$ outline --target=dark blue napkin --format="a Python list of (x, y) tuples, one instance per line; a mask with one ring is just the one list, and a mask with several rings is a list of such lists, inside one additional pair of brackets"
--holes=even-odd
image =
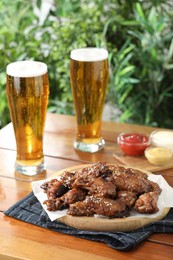
[(126, 233), (127, 232), (98, 232), (90, 231), (75, 229), (57, 221), (51, 222), (48, 216), (42, 207), (40, 203), (32, 192), (31, 193), (19, 201), (4, 212), (5, 215), (42, 227), (47, 229), (66, 234), (72, 235), (77, 237), (86, 239), (105, 243), (113, 248), (118, 250), (125, 251), (129, 250), (137, 246), (141, 242), (151, 235), (153, 233), (173, 233), (173, 207), (169, 212), (163, 220), (155, 222), (146, 226), (135, 231)]

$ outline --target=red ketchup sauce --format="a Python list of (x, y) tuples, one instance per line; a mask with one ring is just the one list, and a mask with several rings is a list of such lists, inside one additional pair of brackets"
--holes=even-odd
[(143, 134), (133, 133), (121, 133), (117, 138), (117, 142), (122, 151), (127, 155), (134, 156), (139, 156), (143, 155), (146, 148), (150, 146), (150, 140), (148, 136)]

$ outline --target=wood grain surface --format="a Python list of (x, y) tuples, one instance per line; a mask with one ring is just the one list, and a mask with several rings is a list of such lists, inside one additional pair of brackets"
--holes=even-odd
[[(75, 117), (71, 116), (52, 114), (49, 113), (47, 116), (44, 139), (44, 150), (47, 169), (45, 173), (32, 177), (28, 177), (15, 172), (14, 167), (16, 151), (13, 128), (11, 123), (0, 130), (0, 259), (5, 260), (24, 259), (43, 260), (52, 259), (69, 260), (73, 259), (94, 260), (113, 260), (117, 259), (126, 260), (132, 259), (137, 260), (155, 259), (160, 260), (168, 260), (172, 259), (173, 251), (173, 234), (164, 234), (156, 233), (151, 235), (137, 246), (126, 252), (115, 250), (103, 243), (86, 240), (39, 227), (4, 215), (3, 212), (15, 203), (31, 192), (31, 182), (36, 180), (47, 179), (63, 169), (70, 167), (76, 167), (76, 165), (82, 165), (85, 163), (91, 163), (99, 161), (105, 161), (109, 163), (122, 163), (112, 155), (116, 150), (116, 137), (121, 132), (128, 132), (149, 133), (155, 129), (151, 127), (128, 124), (124, 124), (116, 122), (103, 122), (102, 129), (102, 134), (106, 142), (105, 148), (97, 153), (91, 154), (74, 150), (73, 146), (73, 142), (76, 132), (76, 122)], [(169, 184), (173, 187), (173, 168), (156, 171), (155, 174), (161, 174)]]

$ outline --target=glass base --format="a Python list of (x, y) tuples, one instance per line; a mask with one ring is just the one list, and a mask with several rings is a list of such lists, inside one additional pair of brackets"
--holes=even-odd
[(16, 172), (18, 172), (25, 175), (29, 176), (33, 176), (43, 172), (46, 169), (44, 161), (41, 164), (37, 165), (22, 165), (16, 162), (15, 167)]
[(81, 151), (85, 152), (94, 153), (102, 149), (103, 149), (103, 148), (105, 144), (104, 138), (103, 140), (102, 138), (98, 141), (100, 142), (94, 143), (87, 143), (77, 140), (74, 141), (74, 148)]

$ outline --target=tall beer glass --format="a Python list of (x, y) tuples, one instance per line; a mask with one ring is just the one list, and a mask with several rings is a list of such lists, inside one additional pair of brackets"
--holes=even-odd
[(19, 61), (11, 63), (7, 66), (6, 72), (7, 74), (6, 91), (10, 113), (11, 118), (13, 125), (16, 141), (17, 151), (17, 155), (15, 169), (16, 171), (26, 175), (31, 176), (44, 171), (45, 169), (43, 149), (43, 137), (49, 93), (48, 73), (47, 69), (47, 65), (43, 63), (35, 61)]
[(77, 120), (77, 134), (76, 138), (74, 142), (74, 147), (79, 150), (93, 153), (98, 151), (104, 147), (105, 142), (101, 135), (101, 127), (102, 115), (105, 99), (108, 82), (109, 75), (108, 60), (108, 54), (107, 50), (99, 48), (84, 48), (80, 49), (76, 49), (71, 52), (70, 73), (70, 77), (71, 85), (73, 96), (75, 109)]

